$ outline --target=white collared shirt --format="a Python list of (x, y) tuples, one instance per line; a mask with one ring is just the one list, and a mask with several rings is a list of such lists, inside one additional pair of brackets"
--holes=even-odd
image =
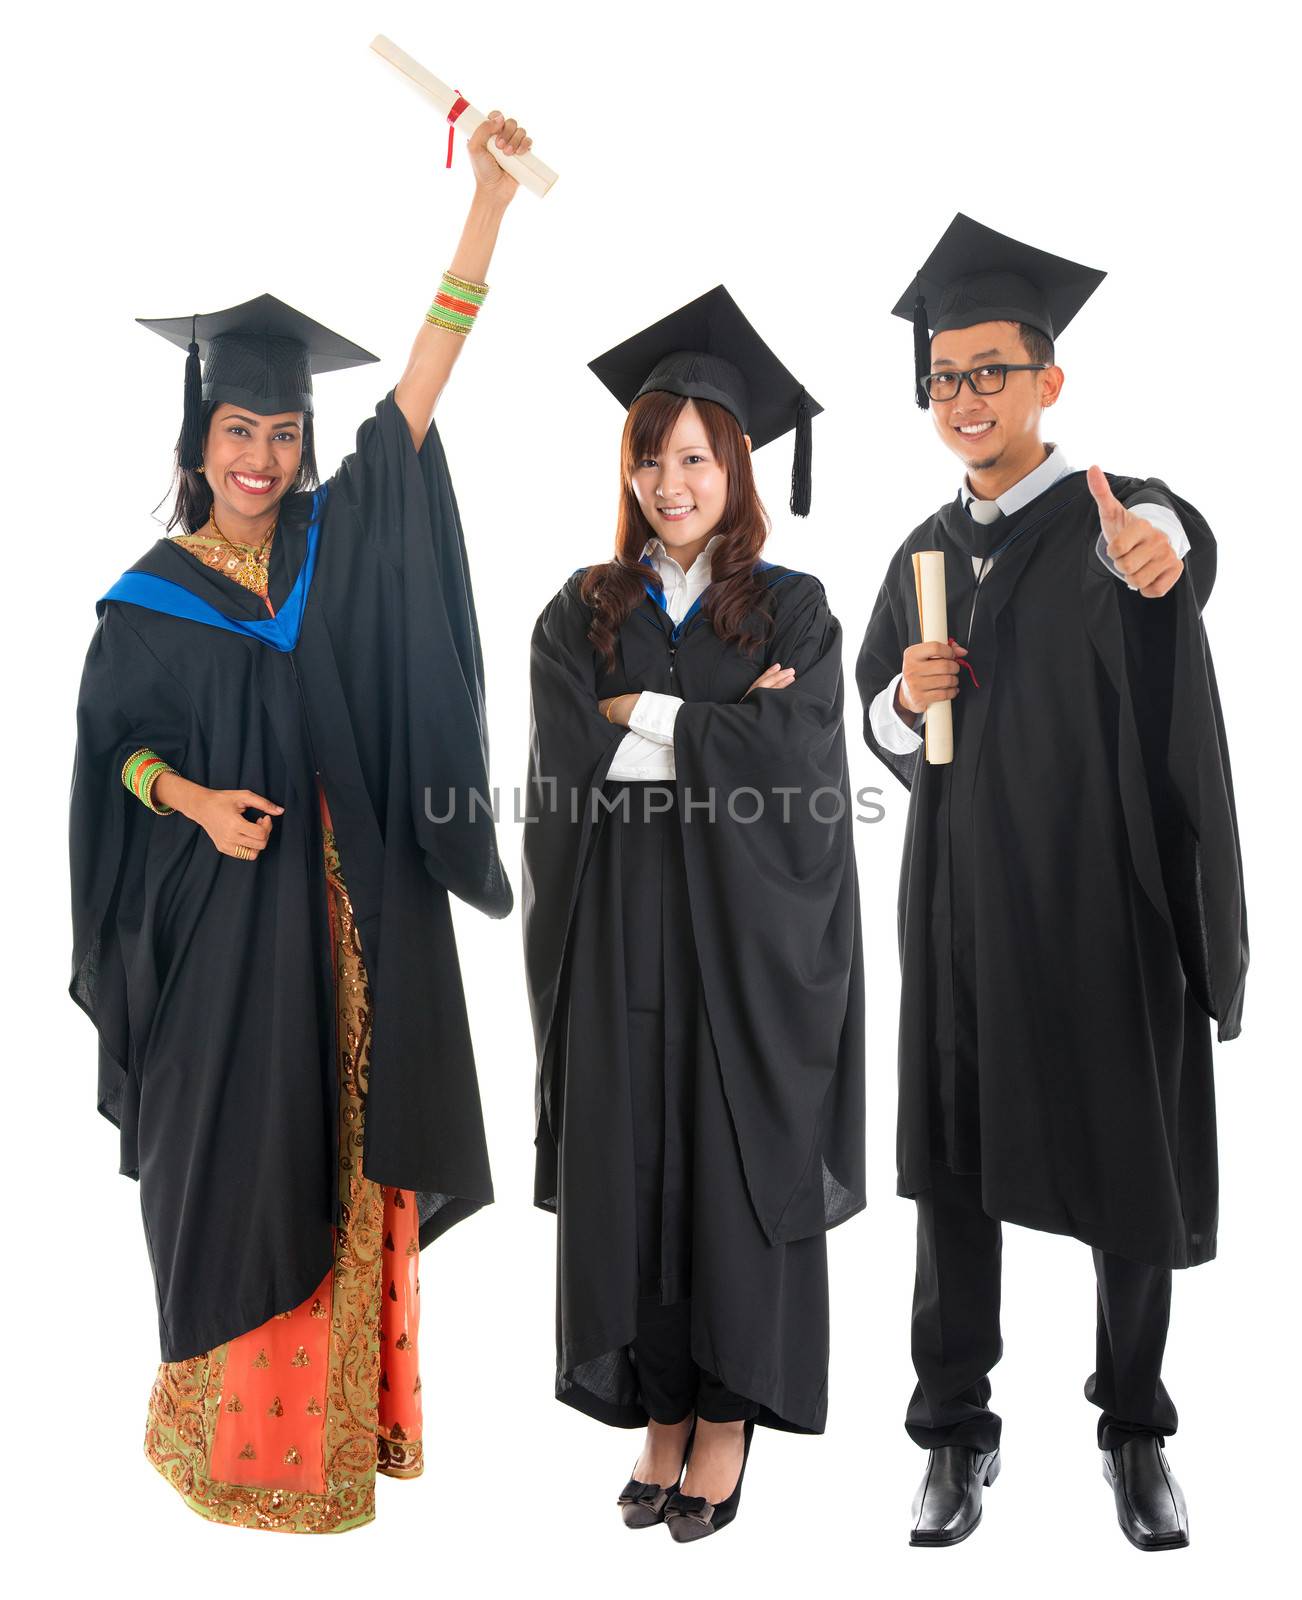
[[(977, 500), (964, 476), (960, 491), (964, 505), (976, 521), (986, 524), (1020, 510), (1073, 470), (1060, 446), (1050, 443), (1046, 459), (993, 501)], [(911, 754), (921, 743), (925, 711), (910, 728), (895, 711), (895, 698), (902, 676), (901, 672), (874, 698), (869, 711), (870, 724), (875, 737), (884, 748), (896, 754)], [(1166, 533), (1178, 558), (1183, 559), (1191, 545), (1175, 511), (1161, 504), (1139, 500), (1126, 507)], [(1096, 556), (1108, 570), (1121, 581), (1127, 581), (1108, 554), (1106, 537), (1101, 527), (1096, 543)], [(986, 577), (996, 557), (971, 557), (978, 584)]]
[[(675, 775), (673, 728), (682, 700), (678, 696), (642, 690), (629, 717), (628, 731), (620, 743), (607, 775), (614, 780), (671, 780)], [(676, 625), (711, 582), (712, 549), (724, 535), (713, 535), (686, 572), (657, 536), (647, 540), (641, 555), (650, 558), (662, 581), (665, 610)]]

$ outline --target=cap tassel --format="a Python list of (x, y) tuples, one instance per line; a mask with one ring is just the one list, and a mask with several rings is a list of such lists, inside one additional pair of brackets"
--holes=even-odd
[(915, 400), (920, 409), (929, 410), (930, 402), (922, 382), (930, 370), (931, 359), (929, 326), (925, 301), (921, 291), (920, 280), (915, 283), (915, 301), (913, 313), (914, 354), (915, 366)]
[(203, 458), (203, 442), (201, 434), (202, 388), (199, 347), (195, 334), (197, 323), (196, 317), (192, 323), (192, 339), (188, 346), (185, 370), (183, 420), (178, 452), (178, 464), (182, 470), (197, 471), (201, 469)]
[(790, 503), (791, 514), (803, 517), (809, 514), (811, 503), (812, 421), (808, 395), (802, 386), (796, 405), (796, 420)]

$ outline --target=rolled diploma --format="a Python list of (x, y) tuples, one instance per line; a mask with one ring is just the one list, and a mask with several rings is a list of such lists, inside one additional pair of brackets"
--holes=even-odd
[[(940, 551), (914, 552), (913, 560), (922, 642), (948, 642), (944, 552)], [(951, 701), (939, 701), (928, 706), (924, 725), (925, 759), (930, 764), (950, 764), (953, 759), (953, 726)]]
[[(445, 118), (460, 96), (382, 34), (371, 40), (371, 48), (406, 76), (434, 100)], [(538, 196), (544, 196), (559, 176), (530, 151), (520, 155), (504, 155), (490, 140), (487, 149), (501, 167)], [(456, 121), (471, 130), (484, 120), (484, 114), (471, 104), (467, 104)]]

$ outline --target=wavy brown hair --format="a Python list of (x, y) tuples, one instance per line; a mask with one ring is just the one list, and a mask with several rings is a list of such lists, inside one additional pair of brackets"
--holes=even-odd
[[(706, 399), (692, 401), (701, 417), (710, 447), (727, 474), (725, 510), (712, 532), (724, 536), (711, 553), (711, 582), (701, 607), (719, 637), (751, 655), (772, 629), (771, 614), (763, 609), (758, 630), (753, 625), (753, 615), (765, 601), (766, 586), (753, 570), (770, 530), (770, 521), (756, 489), (749, 451), (737, 420), (722, 406)], [(638, 460), (660, 454), (689, 398), (655, 390), (637, 399), (629, 409), (621, 445), (621, 484), (614, 559), (587, 568), (579, 592), (596, 614), (587, 636), (603, 657), (607, 671), (615, 666), (615, 635), (644, 595), (643, 580), (661, 587), (659, 573), (639, 561), (647, 539), (656, 535), (640, 509), (633, 487), (633, 472)]]

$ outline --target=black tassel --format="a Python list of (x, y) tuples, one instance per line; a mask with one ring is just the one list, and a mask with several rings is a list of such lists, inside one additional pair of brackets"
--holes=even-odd
[(930, 402), (922, 380), (929, 374), (931, 362), (929, 329), (925, 301), (922, 295), (920, 281), (915, 281), (915, 300), (913, 320), (915, 373), (915, 400), (920, 409), (928, 410)]
[(808, 396), (802, 386), (796, 405), (796, 420), (790, 503), (791, 514), (803, 517), (809, 514), (811, 502), (812, 422)]
[(196, 318), (192, 325), (192, 339), (189, 345), (185, 367), (183, 419), (178, 451), (181, 470), (197, 471), (202, 467), (203, 453), (203, 440), (201, 435), (202, 389), (199, 347), (195, 334)]

